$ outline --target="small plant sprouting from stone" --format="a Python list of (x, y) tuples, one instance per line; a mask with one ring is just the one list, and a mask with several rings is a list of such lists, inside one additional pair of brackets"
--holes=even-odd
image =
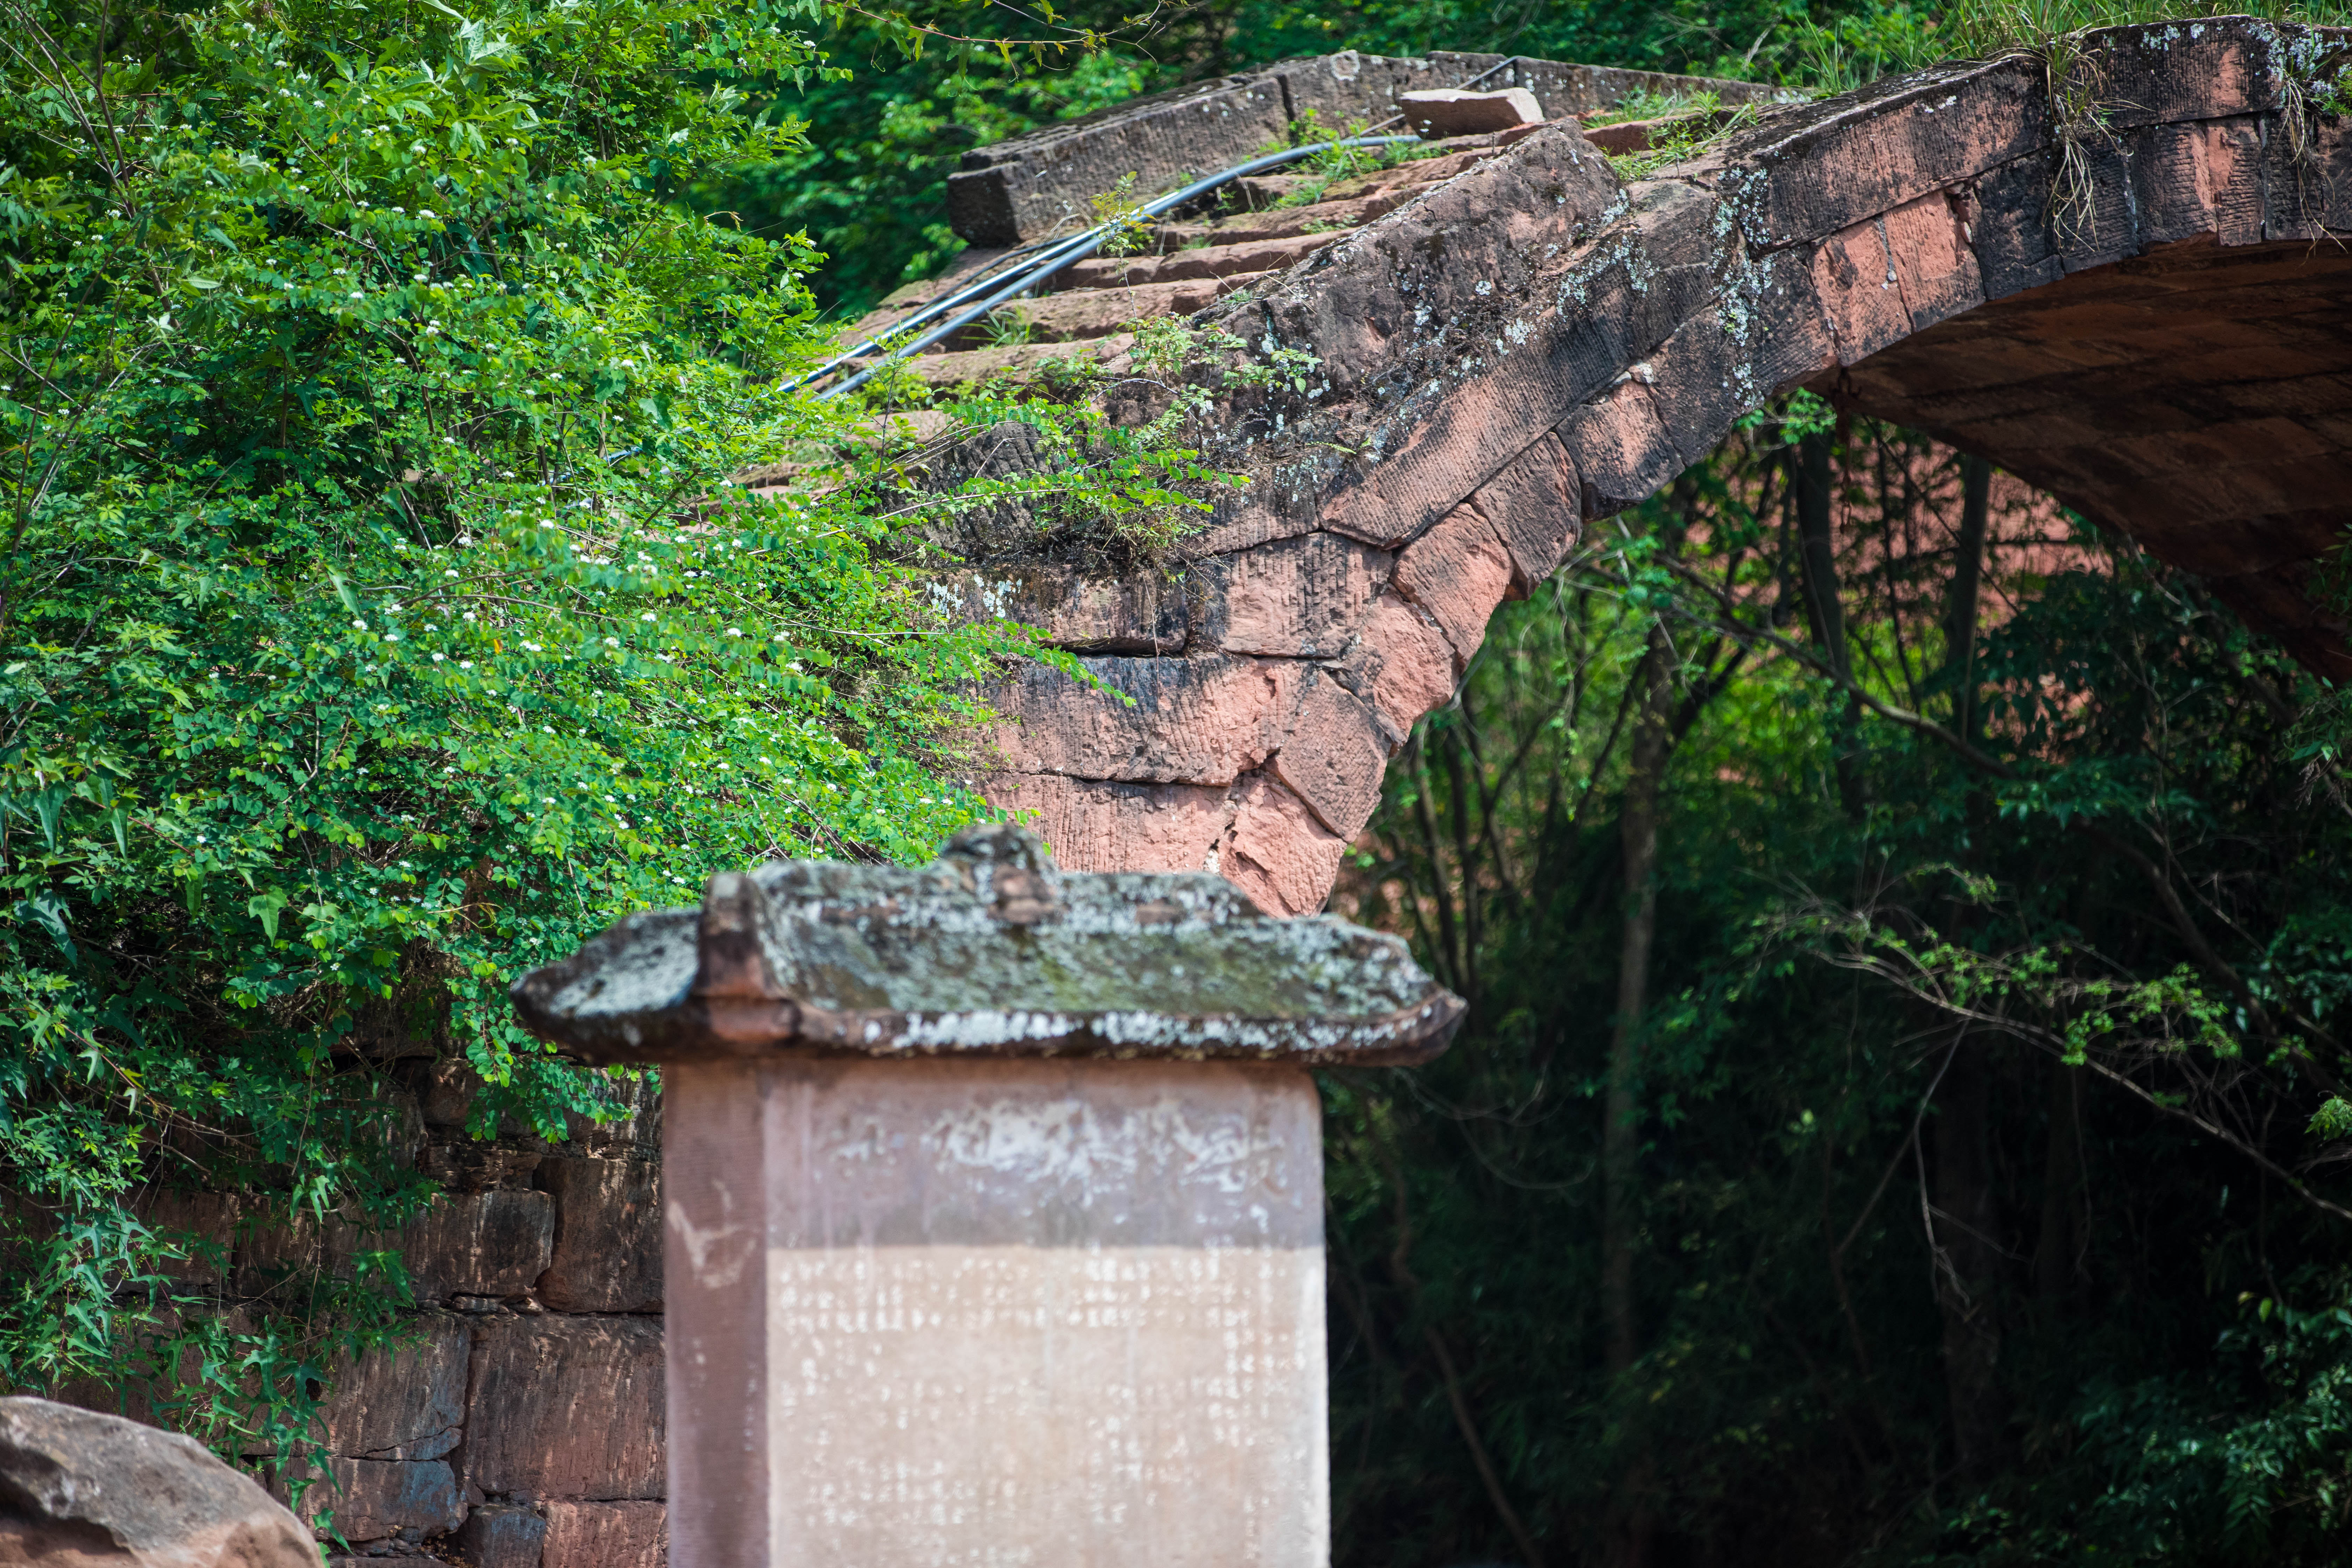
[(1135, 195), (1139, 174), (1130, 170), (1109, 189), (1090, 199), (1096, 226), (1111, 226), (1098, 249), (1100, 255), (1115, 258), (1142, 253), (1150, 247), (1152, 226)]
[(1006, 347), (1023, 345), (1031, 342), (1034, 324), (1025, 310), (1017, 305), (1001, 308), (992, 312), (982, 322), (982, 333), (991, 347)]

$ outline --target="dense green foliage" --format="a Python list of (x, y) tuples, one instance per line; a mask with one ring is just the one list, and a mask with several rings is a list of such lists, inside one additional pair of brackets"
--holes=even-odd
[[(973, 716), (970, 682), (1021, 641), (1013, 628), (930, 626), (886, 536), (950, 503), (856, 458), (859, 409), (793, 393), (782, 376), (825, 348), (808, 322), (805, 245), (744, 236), (670, 199), (697, 181), (794, 153), (798, 130), (749, 115), (732, 84), (811, 68), (798, 13), (757, 5), (518, 4), (472, 21), (436, 5), (324, 0), (173, 15), (13, 5), (0, 109), (0, 425), (6, 431), (0, 656), (0, 1165), (9, 1192), (0, 1376), (17, 1388), (161, 1373), (163, 1410), (225, 1447), (303, 1439), (323, 1333), (374, 1334), (406, 1291), (391, 1228), (426, 1197), (399, 1090), (424, 1058), (464, 1059), (489, 1084), (475, 1112), (548, 1134), (610, 1112), (615, 1084), (562, 1063), (514, 1025), (502, 987), (636, 908), (688, 900), (709, 871), (794, 852), (923, 858), (979, 802), (940, 777)], [(186, 1233), (149, 1218), (180, 1187), (246, 1192), (255, 1219), (339, 1213), (362, 1237), (343, 1279), (288, 1279), (257, 1312), (224, 1320), (170, 1282)], [(1144, 517), (1178, 506), (1145, 434), (1106, 440), (1065, 407), (1033, 414), (1071, 449), (1054, 515)], [(782, 457), (815, 467), (789, 496), (730, 487), (724, 476)]]
[[(1497, 619), (1456, 709), (1432, 718), (1401, 763), (1340, 907), (1408, 931), (1474, 1010), (1454, 1051), (1426, 1071), (1331, 1084), (1336, 1463), (1344, 1562), (1406, 1565), (1496, 1554), (1558, 1561), (1779, 1563), (2335, 1562), (2352, 1483), (2352, 1278), (2342, 1263), (2352, 1194), (2315, 1118), (2344, 1081), (2352, 815), (2288, 721), (2325, 693), (2186, 579), (2004, 486), (1990, 506), (1980, 600), (1967, 604), (1964, 480), (1951, 453), (1865, 425), (1801, 439), (1767, 424), (1598, 539), (1585, 562)], [(1807, 448), (1832, 466), (1823, 552), (1804, 550)], [(1644, 801), (1654, 801), (1655, 875), (1628, 879)], [(1624, 965), (1637, 929), (1649, 944), (1631, 991)]]

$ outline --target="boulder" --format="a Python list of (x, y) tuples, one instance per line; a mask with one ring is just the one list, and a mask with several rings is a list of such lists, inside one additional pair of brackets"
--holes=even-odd
[(190, 1438), (131, 1421), (35, 1398), (0, 1398), (0, 1563), (39, 1563), (60, 1568), (316, 1568), (319, 1559), (309, 1531), (250, 1479), (235, 1471)]

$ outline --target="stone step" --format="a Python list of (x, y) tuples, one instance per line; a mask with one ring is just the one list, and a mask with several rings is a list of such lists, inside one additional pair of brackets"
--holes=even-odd
[(1223, 245), (1289, 238), (1309, 234), (1335, 232), (1359, 226), (1397, 207), (1428, 187), (1411, 184), (1351, 200), (1324, 201), (1308, 205), (1236, 214), (1207, 223), (1180, 223), (1161, 226), (1156, 235), (1163, 255), (1202, 245)]
[(1061, 289), (1095, 289), (1197, 279), (1214, 279), (1285, 269), (1340, 236), (1333, 232), (1182, 250), (1164, 257), (1097, 258), (1072, 265), (1056, 280)]
[(1001, 374), (1018, 380), (1034, 379), (1051, 364), (1097, 364), (1124, 353), (1133, 334), (1121, 333), (1076, 342), (1021, 344), (917, 356), (904, 362), (909, 370), (933, 390), (976, 384)]
[[(1105, 338), (1140, 320), (1156, 316), (1190, 314), (1202, 309), (1222, 294), (1243, 285), (1254, 273), (1220, 278), (1192, 279), (1108, 289), (1067, 290), (1038, 299), (1018, 300), (995, 312), (999, 321), (1017, 317), (1026, 327), (1027, 343), (1064, 342)], [(949, 341), (950, 348), (961, 350), (1009, 345), (991, 343), (985, 328), (976, 323)]]

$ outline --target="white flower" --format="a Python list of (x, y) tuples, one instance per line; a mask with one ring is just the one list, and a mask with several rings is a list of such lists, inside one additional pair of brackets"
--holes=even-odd
[(731, 637), (739, 637), (743, 635), (740, 627), (730, 627), (726, 629), (725, 636)]
[(606, 646), (616, 647), (620, 646), (617, 637), (607, 637), (604, 640)]
[(551, 726), (541, 726), (543, 733), (553, 734), (554, 732)]
[(460, 668), (469, 669), (473, 668), (473, 662), (469, 660), (460, 660)]
[(384, 641), (389, 642), (396, 642), (401, 640), (401, 634), (394, 632), (391, 632), (384, 635)]
[(455, 579), (459, 574), (453, 569), (445, 569), (444, 577)]
[(446, 656), (438, 652), (435, 652), (431, 656), (432, 662), (444, 662)]
[(418, 216), (430, 220), (437, 220), (437, 215), (430, 208), (420, 208)]
[(653, 622), (656, 620), (656, 615), (652, 612), (647, 612), (641, 615), (641, 622)]
[(362, 620), (355, 619), (352, 624), (354, 629), (364, 631), (366, 628), (366, 623)]

